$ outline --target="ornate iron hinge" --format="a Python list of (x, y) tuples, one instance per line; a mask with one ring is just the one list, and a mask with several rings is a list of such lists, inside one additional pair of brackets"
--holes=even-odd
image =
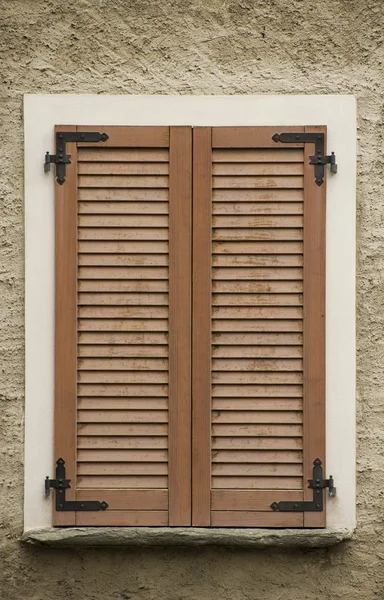
[(288, 143), (295, 143), (299, 142), (304, 143), (315, 143), (315, 154), (311, 156), (309, 164), (315, 165), (315, 181), (318, 186), (322, 185), (324, 181), (324, 167), (326, 164), (330, 164), (330, 169), (332, 173), (337, 173), (336, 155), (333, 151), (330, 156), (326, 156), (324, 147), (325, 143), (325, 137), (323, 132), (312, 132), (302, 133), (287, 133), (275, 134), (271, 137), (275, 142)]
[(309, 483), (308, 488), (313, 489), (313, 501), (287, 501), (273, 502), (270, 506), (274, 511), (289, 512), (308, 512), (306, 511), (320, 512), (324, 510), (323, 488), (329, 488), (329, 496), (336, 496), (336, 490), (332, 476), (328, 479), (323, 479), (323, 474), (322, 461), (317, 457), (313, 463), (313, 479), (308, 480)]
[(56, 154), (52, 155), (47, 151), (45, 156), (44, 169), (45, 172), (49, 172), (51, 163), (56, 164), (56, 180), (61, 185), (65, 182), (66, 166), (67, 164), (71, 164), (70, 157), (71, 155), (66, 154), (66, 142), (95, 142), (106, 141), (109, 137), (106, 133), (92, 132), (56, 132)]
[(56, 479), (49, 479), (48, 475), (45, 480), (45, 495), (49, 497), (51, 488), (56, 489), (56, 511), (93, 511), (106, 510), (109, 505), (103, 501), (76, 501), (66, 500), (66, 489), (71, 488), (70, 480), (65, 478), (65, 461), (61, 458), (59, 458), (56, 463)]

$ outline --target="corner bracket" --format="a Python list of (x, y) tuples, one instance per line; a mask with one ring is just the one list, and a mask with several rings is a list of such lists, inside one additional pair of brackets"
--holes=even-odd
[(66, 169), (66, 165), (71, 163), (70, 156), (66, 152), (66, 142), (95, 142), (106, 141), (109, 137), (106, 133), (92, 132), (56, 132), (56, 154), (50, 154), (48, 150), (45, 155), (44, 169), (45, 173), (50, 171), (50, 164), (52, 163), (56, 165), (56, 180), (61, 186), (65, 181)]
[(273, 141), (284, 143), (315, 143), (315, 155), (310, 156), (310, 160), (309, 164), (314, 165), (315, 169), (315, 181), (318, 186), (322, 185), (324, 181), (324, 165), (329, 164), (332, 173), (337, 173), (336, 157), (334, 151), (328, 156), (324, 154), (325, 137), (323, 132), (301, 132), (297, 133), (275, 133), (272, 137)]
[(65, 461), (61, 458), (59, 458), (56, 463), (56, 479), (49, 479), (48, 475), (45, 480), (45, 495), (49, 497), (51, 488), (56, 489), (56, 511), (93, 511), (106, 510), (109, 505), (103, 501), (74, 501), (66, 500), (65, 496), (66, 494), (66, 489), (71, 487), (70, 480), (65, 478)]
[(313, 463), (313, 479), (308, 480), (308, 488), (313, 490), (313, 501), (287, 501), (273, 502), (270, 506), (273, 511), (290, 512), (320, 512), (324, 510), (323, 488), (329, 488), (329, 496), (336, 496), (336, 490), (332, 476), (328, 479), (323, 479), (323, 474), (322, 461), (317, 457)]

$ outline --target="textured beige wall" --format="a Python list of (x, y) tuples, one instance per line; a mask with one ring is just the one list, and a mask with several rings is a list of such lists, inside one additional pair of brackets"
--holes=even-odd
[[(83, 600), (149, 600), (162, 599), (257, 600), (316, 600), (324, 596), (367, 600), (384, 598), (384, 542), (383, 538), (384, 346), (383, 342), (384, 244), (383, 191), (384, 5), (381, 0), (324, 0), (320, 3), (301, 0), (69, 0), (0, 0), (0, 109), (1, 121), (0, 154), (0, 311), (0, 597), (4, 600), (38, 600), (48, 598)], [(358, 100), (359, 147), (358, 164), (358, 527), (355, 540), (328, 550), (297, 551), (214, 549), (55, 550), (21, 546), (18, 540), (22, 529), (23, 423), (24, 376), (23, 281), (23, 146), (22, 93), (46, 93), (177, 94), (354, 93)]]

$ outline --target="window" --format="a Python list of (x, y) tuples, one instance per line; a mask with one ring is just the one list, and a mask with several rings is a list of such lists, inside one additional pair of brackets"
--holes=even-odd
[[(77, 484), (67, 491), (67, 499), (108, 501), (109, 509), (102, 511), (55, 512), (55, 525), (107, 525), (253, 527), (325, 527), (325, 513), (274, 512), (270, 508), (271, 501), (312, 499), (302, 480), (311, 477), (314, 458), (325, 458), (324, 280), (325, 248), (325, 186), (315, 185), (313, 167), (307, 164), (314, 145), (273, 143), (272, 134), (283, 131), (304, 131), (303, 116), (285, 126), (261, 127), (253, 122), (231, 128), (228, 117), (219, 123), (202, 109), (200, 117), (193, 116), (195, 127), (146, 123), (142, 126), (83, 126), (79, 129), (105, 131), (110, 139), (100, 144), (68, 144), (73, 165), (67, 167), (66, 183), (56, 187), (56, 392), (55, 449), (49, 454), (66, 459), (67, 477)], [(353, 415), (354, 397), (344, 397), (349, 388), (329, 366), (336, 327), (332, 282), (327, 302), (327, 410), (342, 415), (330, 400), (337, 395), (344, 415)], [(338, 467), (327, 428), (327, 459), (338, 486), (338, 497), (330, 502), (328, 511), (339, 525), (338, 507), (345, 509)], [(26, 491), (34, 497), (35, 512), (28, 507), (29, 522), (52, 519), (27, 484)], [(353, 251), (339, 243), (339, 266), (353, 266)], [(35, 210), (27, 187), (27, 234), (37, 241), (37, 232), (29, 227)], [(337, 219), (328, 201), (327, 250), (332, 250), (332, 232)], [(344, 318), (337, 348), (353, 337), (353, 324)], [(27, 411), (26, 468), (27, 481), (32, 430)], [(349, 374), (354, 366), (350, 350), (342, 347), (347, 353), (339, 363)], [(53, 338), (45, 341), (52, 384)], [(27, 348), (27, 403), (36, 384), (29, 373)], [(49, 314), (53, 315), (53, 283), (49, 282)], [(37, 313), (27, 286), (27, 328), (29, 307)], [(352, 422), (341, 438), (351, 439)], [(349, 292), (354, 279), (347, 267)], [(31, 259), (27, 236), (27, 271)], [(302, 391), (302, 362), (304, 357), (304, 397)], [(353, 230), (353, 217), (346, 229), (349, 236)], [(188, 110), (183, 109), (180, 118), (187, 122)], [(95, 122), (111, 122), (105, 114)], [(347, 297), (347, 308), (353, 308), (353, 298)], [(40, 342), (32, 336), (29, 349)], [(50, 118), (63, 122), (54, 110)], [(49, 401), (46, 406), (52, 411), (52, 386)], [(48, 240), (52, 247), (52, 221)], [(205, 126), (210, 116), (214, 127)], [(306, 315), (302, 332), (302, 310)], [(343, 449), (336, 444), (339, 457)]]

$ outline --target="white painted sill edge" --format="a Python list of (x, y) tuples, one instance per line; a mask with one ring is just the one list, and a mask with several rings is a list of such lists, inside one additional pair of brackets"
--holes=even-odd
[(160, 528), (126, 527), (93, 527), (81, 528), (48, 528), (29, 530), (22, 535), (21, 542), (28, 544), (62, 547), (82, 546), (223, 546), (260, 548), (265, 547), (305, 547), (314, 548), (329, 547), (352, 538), (354, 530), (346, 529), (308, 529), (304, 530), (292, 529), (243, 529), (168, 527)]

